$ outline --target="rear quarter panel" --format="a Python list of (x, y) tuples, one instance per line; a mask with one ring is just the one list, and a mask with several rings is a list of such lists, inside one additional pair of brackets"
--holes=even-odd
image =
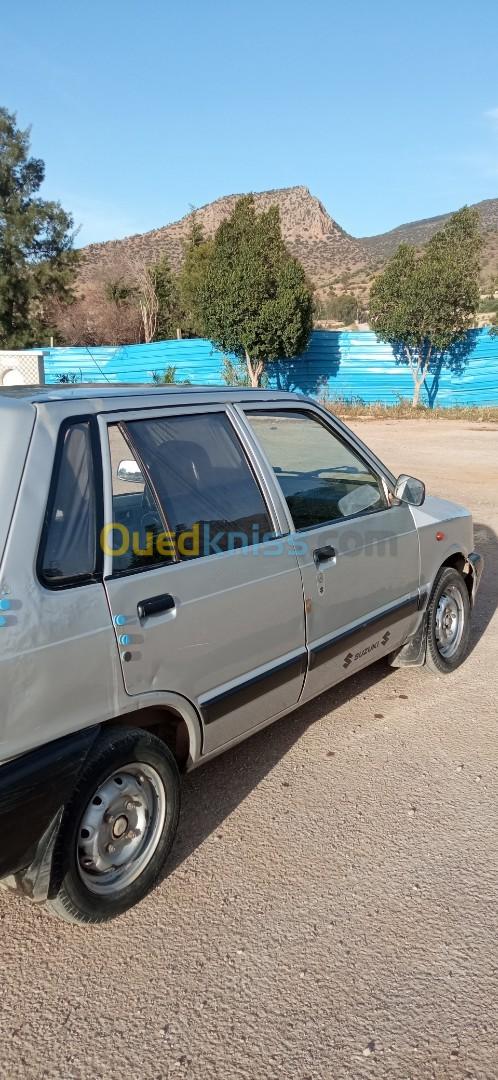
[(29, 404), (0, 398), (0, 495), (1, 499), (0, 520), (0, 568), (15, 507), (36, 416), (34, 407)]
[(121, 712), (120, 703), (125, 695), (113, 628), (103, 585), (99, 582), (78, 587), (52, 590), (44, 587), (37, 578), (36, 560), (51, 478), (59, 426), (58, 417), (36, 419), (0, 572), (0, 592), (8, 595), (12, 605), (0, 630), (0, 761), (6, 761), (39, 745), (107, 719)]

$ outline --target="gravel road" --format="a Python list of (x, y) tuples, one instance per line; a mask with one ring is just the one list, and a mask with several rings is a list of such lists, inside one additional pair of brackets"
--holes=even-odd
[(476, 545), (488, 559), (474, 625), (472, 656), (453, 677), (436, 679), (419, 671), (391, 670), (381, 662), (186, 778), (180, 830), (168, 878), (144, 903), (106, 928), (69, 928), (27, 902), (0, 893), (2, 995), (0, 1076), (10, 1078), (188, 1078), (192, 1080), (316, 1080), (498, 1078), (498, 1000), (497, 967), (498, 817), (497, 656), (498, 634), (498, 425), (419, 421), (359, 421), (353, 426), (395, 472), (407, 471), (426, 479), (430, 491), (471, 505), (476, 520)]

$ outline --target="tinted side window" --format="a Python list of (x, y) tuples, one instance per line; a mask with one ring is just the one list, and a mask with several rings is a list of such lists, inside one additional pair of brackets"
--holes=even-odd
[(58, 448), (39, 561), (41, 577), (49, 585), (60, 585), (82, 583), (95, 575), (97, 560), (97, 522), (94, 466), (90, 426), (89, 422), (83, 421), (67, 427)]
[(112, 424), (109, 428), (109, 437), (112, 477), (113, 518), (111, 528), (105, 530), (105, 544), (112, 554), (114, 574), (151, 567), (172, 561), (174, 553), (166, 541), (163, 519), (152, 488), (143, 475), (133, 451), (119, 426)]
[(159, 498), (178, 555), (182, 560), (247, 546), (263, 541), (273, 535), (271, 522), (260, 490), (238, 439), (227, 417), (222, 413), (202, 414), (128, 422), (126, 429)]
[(282, 410), (269, 413), (258, 412), (248, 413), (248, 418), (273, 468), (297, 530), (302, 530), (325, 523), (383, 509), (387, 505), (382, 484), (360, 457), (328, 428), (309, 413)]

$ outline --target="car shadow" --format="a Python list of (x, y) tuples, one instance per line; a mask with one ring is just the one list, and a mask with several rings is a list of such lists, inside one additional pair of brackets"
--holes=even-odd
[(487, 525), (478, 521), (474, 522), (475, 548), (484, 558), (484, 569), (472, 621), (472, 630), (470, 652), (472, 652), (485, 632), (498, 607), (498, 538), (494, 530)]
[(381, 660), (287, 715), (184, 777), (182, 787), (182, 808), (178, 831), (173, 850), (165, 868), (164, 878), (183, 863), (209, 835), (216, 831), (230, 814), (261, 782), (290, 750), (311, 725), (324, 717), (339, 706), (365, 693), (370, 687), (394, 676), (395, 672)]
[[(320, 720), (341, 705), (367, 692), (369, 688), (395, 676), (395, 670), (387, 666), (385, 660), (380, 660), (252, 736), (186, 776), (183, 781), (181, 818), (173, 850), (165, 868), (163, 879), (184, 862), (223, 822), (261, 782), (290, 750), (312, 724)], [(498, 538), (490, 527), (481, 523), (475, 523), (476, 549), (484, 555), (485, 566), (473, 620), (471, 651), (475, 648), (488, 626), (498, 606)]]

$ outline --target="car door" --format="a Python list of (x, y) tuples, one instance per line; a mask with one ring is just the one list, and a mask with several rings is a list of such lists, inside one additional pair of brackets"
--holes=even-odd
[(282, 526), (256, 464), (251, 461), (243, 426), (230, 408), (211, 406), (186, 409), (164, 408), (156, 412), (128, 414), (101, 420), (106, 474), (105, 585), (117, 636), (126, 691), (131, 695), (152, 691), (176, 692), (196, 704), (204, 723), (203, 752), (209, 752), (296, 704), (302, 690), (306, 664), (304, 604), (301, 575), (292, 544), (281, 538)]
[(363, 454), (354, 441), (325, 417), (321, 409), (293, 404), (269, 408), (267, 404), (245, 410), (249, 423), (278, 482), (287, 510), (303, 578), (307, 616), (307, 639), (311, 658), (303, 698), (312, 696), (400, 644), (417, 622), (420, 557), (418, 535), (409, 506), (392, 503), (385, 483), (367, 452)]

